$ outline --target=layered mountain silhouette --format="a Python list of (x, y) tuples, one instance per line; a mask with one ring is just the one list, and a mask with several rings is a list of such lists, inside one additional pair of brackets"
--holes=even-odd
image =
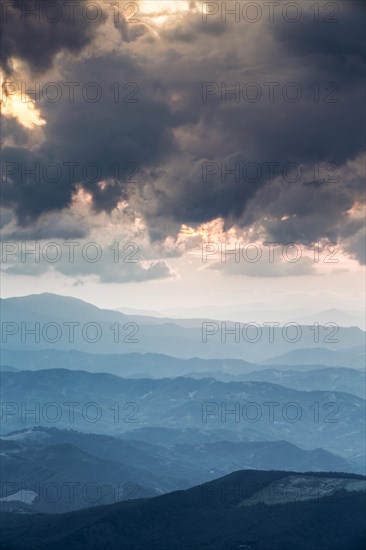
[(286, 440), (307, 449), (321, 448), (349, 459), (364, 455), (364, 434), (365, 400), (349, 393), (332, 391), (302, 391), (263, 381), (224, 382), (211, 378), (194, 378), (184, 377), (157, 379), (127, 379), (108, 374), (60, 369), (34, 371), (1, 372), (2, 396), (3, 402), (1, 423), (2, 429), (8, 432), (37, 425), (55, 426), (70, 429), (116, 435), (141, 427), (186, 429), (191, 428), (205, 431), (218, 430), (232, 434), (244, 442), (249, 439), (273, 441)]
[[(181, 549), (308, 550), (362, 550), (366, 537), (361, 519), (365, 504), (365, 411), (364, 332), (355, 326), (329, 328), (310, 326), (310, 320), (298, 318), (301, 338), (296, 342), (284, 336), (283, 327), (261, 328), (261, 337), (255, 344), (229, 334), (235, 323), (206, 318), (174, 318), (104, 310), (77, 299), (48, 293), (2, 300), (1, 413), (1, 491), (2, 535), (6, 549), (65, 549)], [(202, 325), (208, 323), (215, 336), (203, 342)]]
[(2, 493), (0, 497), (0, 509), (9, 511), (18, 510), (57, 513), (124, 500), (157, 495), (178, 489), (184, 489), (243, 468), (307, 471), (357, 471), (349, 461), (321, 449), (306, 450), (285, 441), (233, 441), (219, 439), (224, 437), (220, 432), (206, 433), (195, 430), (186, 431), (145, 428), (126, 433), (123, 438), (52, 428), (39, 427), (14, 432), (0, 439), (2, 456), (1, 465)]
[[(297, 350), (323, 348), (337, 352), (351, 347), (364, 346), (365, 333), (357, 327), (339, 327), (329, 318), (330, 326), (318, 325), (316, 329), (308, 325), (301, 325), (293, 318), (293, 326), (286, 329), (279, 326), (254, 326), (251, 319), (237, 325), (237, 335), (232, 333), (235, 323), (209, 320), (209, 326), (203, 325), (207, 320), (201, 319), (187, 320), (167, 319), (139, 316), (129, 316), (117, 311), (100, 309), (79, 299), (51, 294), (41, 294), (15, 298), (3, 299), (1, 303), (2, 315), (3, 346), (8, 349), (33, 350), (46, 349), (69, 350), (108, 354), (117, 354), (130, 352), (166, 354), (182, 358), (190, 358), (195, 356), (203, 358), (230, 358), (256, 362)], [(39, 335), (33, 335), (38, 322)], [(275, 318), (267, 322), (277, 322)]]
[(39, 514), (35, 515), (4, 514), (1, 526), (1, 536), (5, 548), (15, 550), (46, 549), (63, 550), (67, 548), (71, 550), (104, 548), (134, 550), (145, 548), (156, 550), (172, 550), (177, 548), (225, 550), (229, 549), (264, 550), (309, 550), (363, 550), (365, 541), (365, 495), (366, 481), (364, 477), (331, 472), (318, 474), (293, 472), (243, 470), (188, 490), (175, 492), (155, 498), (136, 500), (60, 515)]

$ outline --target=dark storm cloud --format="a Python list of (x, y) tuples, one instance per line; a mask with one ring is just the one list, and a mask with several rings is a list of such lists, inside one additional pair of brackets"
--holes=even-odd
[[(363, 196), (362, 183), (363, 179), (360, 173), (349, 176), (352, 171), (348, 166), (339, 171), (339, 180), (332, 183), (291, 185), (283, 186), (265, 186), (258, 194), (254, 200), (249, 202), (247, 211), (248, 215), (247, 224), (260, 220), (264, 212), (269, 217), (262, 221), (269, 237), (276, 242), (287, 243), (294, 241), (310, 245), (324, 238), (335, 243), (347, 238), (363, 229), (364, 221), (361, 217), (354, 219), (349, 215), (349, 211), (353, 206), (355, 201), (362, 202)], [(281, 216), (286, 216), (286, 220), (281, 220)], [(358, 162), (362, 165), (363, 161), (361, 158)]]
[[(144, 168), (159, 163), (174, 147), (174, 140), (171, 130), (174, 120), (169, 107), (154, 90), (138, 66), (133, 66), (129, 57), (112, 54), (68, 65), (67, 80), (79, 82), (81, 88), (91, 82), (97, 82), (103, 93), (99, 101), (90, 102), (81, 97), (70, 103), (67, 99), (54, 103), (41, 102), (40, 106), (47, 122), (44, 128), (45, 139), (41, 145), (33, 150), (5, 146), (3, 153), (3, 168), (7, 180), (3, 187), (3, 199), (6, 205), (13, 206), (21, 224), (27, 224), (47, 211), (61, 209), (69, 205), (77, 185), (81, 183), (85, 189), (93, 195), (95, 210), (110, 210), (124, 197), (131, 180), (142, 181)], [(121, 98), (116, 102), (112, 86), (118, 80), (121, 84)], [(38, 163), (40, 176), (25, 176), (25, 170), (32, 170)], [(123, 100), (133, 92), (136, 103)], [(127, 90), (122, 89), (126, 83), (133, 83)], [(106, 185), (102, 189), (98, 181), (105, 181)], [(53, 171), (51, 164), (57, 166)]]
[[(2, 117), (1, 123), (2, 129), (1, 136), (2, 142), (6, 136), (12, 136), (13, 142), (18, 146), (23, 147), (30, 146), (30, 138), (29, 134), (14, 118), (10, 118)], [(1, 145), (3, 146), (3, 142)]]
[[(358, 157), (365, 149), (364, 71), (365, 67), (364, 44), (365, 21), (359, 3), (337, 3), (341, 6), (338, 23), (317, 25), (307, 19), (304, 23), (273, 25), (263, 37), (264, 45), (257, 39), (252, 58), (246, 56), (245, 45), (239, 53), (237, 43), (240, 25), (232, 25), (230, 40), (213, 48), (206, 54), (205, 63), (201, 63), (199, 46), (196, 59), (192, 60), (192, 73), (205, 75), (204, 81), (226, 84), (228, 88), (237, 82), (258, 82), (265, 91), (264, 82), (278, 82), (277, 99), (271, 105), (263, 99), (257, 102), (234, 101), (223, 103), (219, 91), (204, 104), (191, 106), (192, 110), (199, 108), (199, 125), (190, 129), (193, 135), (195, 160), (188, 165), (187, 159), (177, 159), (160, 181), (151, 183), (154, 200), (145, 203), (146, 211), (152, 218), (167, 211), (177, 222), (199, 224), (219, 216), (223, 217), (227, 227), (234, 224), (245, 227), (269, 215), (273, 220), (263, 224), (268, 233), (281, 242), (301, 241), (308, 244), (322, 238), (334, 240), (345, 238), (350, 230), (357, 231), (363, 222), (350, 223), (348, 211), (356, 201), (363, 201), (364, 174), (362, 169), (349, 180), (347, 162)], [(290, 185), (285, 183), (274, 185), (263, 175), (251, 183), (240, 177), (240, 182), (234, 182), (233, 176), (210, 178), (203, 185), (200, 167), (207, 161), (219, 167), (222, 163), (231, 171), (237, 161), (243, 166), (247, 163), (254, 163), (263, 168), (266, 163), (273, 162), (282, 167), (294, 162), (304, 170), (304, 176)], [(301, 91), (301, 100), (291, 103), (281, 98), (281, 84), (294, 81)], [(334, 163), (338, 175), (335, 182), (328, 181), (323, 175), (329, 163)], [(318, 166), (323, 174), (319, 178), (312, 174), (313, 166)], [(288, 214), (296, 214), (283, 224), (281, 217)], [(316, 95), (315, 83), (319, 83), (320, 97)], [(216, 79), (213, 61), (217, 64)], [(200, 139), (194, 139), (195, 129)], [(220, 65), (224, 59), (226, 70)], [(249, 37), (256, 40), (255, 33)]]
[(345, 248), (346, 252), (350, 254), (354, 258), (358, 259), (361, 264), (366, 265), (366, 242), (364, 226), (360, 231), (354, 235), (352, 235), (350, 239), (346, 242)]
[(356, 70), (356, 75), (362, 73), (366, 54), (364, 44), (366, 5), (362, 0), (337, 2), (321, 5), (319, 11), (319, 19), (328, 22), (314, 24), (315, 13), (299, 25), (294, 25), (283, 23), (275, 27), (275, 35), (285, 48), (290, 48), (294, 55), (302, 58), (315, 57), (318, 65), (323, 64), (324, 68), (338, 64), (343, 65), (343, 70), (347, 71), (347, 64), (349, 69), (348, 76), (352, 77)]
[[(102, 10), (99, 17), (96, 12), (86, 10), (89, 0), (79, 0), (75, 2), (68, 3), (62, 0), (54, 0), (50, 2), (41, 2), (33, 0), (7, 0), (2, 3), (1, 10), (1, 20), (2, 48), (1, 59), (6, 73), (11, 73), (10, 60), (14, 57), (26, 62), (34, 74), (39, 74), (51, 67), (56, 54), (65, 50), (72, 53), (77, 53), (91, 42), (97, 31), (99, 25), (105, 21), (106, 15)], [(91, 21), (94, 16), (95, 22)]]
[(14, 223), (14, 217), (11, 211), (7, 210), (2, 212), (0, 217), (4, 231), (2, 236), (3, 242), (23, 242), (28, 240), (33, 241), (46, 241), (50, 239), (61, 239), (66, 240), (71, 239), (81, 239), (87, 237), (89, 233), (90, 227), (86, 220), (81, 217), (76, 217), (64, 212), (60, 216), (55, 213), (49, 213), (43, 217), (38, 219), (36, 223), (23, 227)]
[[(101, 166), (105, 183), (101, 186), (84, 178), (62, 178), (57, 184), (24, 182), (16, 175), (10, 178), (4, 192), (5, 203), (15, 209), (20, 223), (27, 224), (45, 212), (67, 207), (79, 183), (93, 195), (95, 210), (111, 210), (121, 198), (128, 198), (133, 206), (147, 221), (153, 237), (162, 238), (182, 224), (199, 224), (223, 216), (226, 228), (235, 225), (245, 227), (269, 216), (272, 221), (264, 224), (266, 231), (280, 241), (350, 238), (349, 234), (360, 230), (349, 221), (348, 209), (361, 198), (362, 172), (356, 171), (350, 178), (347, 174), (348, 163), (359, 156), (365, 148), (364, 65), (363, 20), (359, 2), (338, 2), (340, 9), (337, 23), (316, 23), (308, 17), (297, 23), (289, 23), (280, 18), (270, 24), (263, 21), (253, 25), (221, 23), (203, 24), (200, 14), (187, 14), (170, 27), (159, 29), (159, 39), (141, 24), (137, 30), (121, 28), (122, 42), (101, 55), (63, 66), (62, 70), (66, 80), (97, 81), (103, 85), (103, 98), (97, 103), (82, 101), (40, 104), (46, 122), (45, 141), (31, 151), (23, 147), (4, 148), (4, 162), (78, 162), (81, 166), (93, 161)], [(255, 163), (263, 169), (260, 177), (251, 181), (229, 177), (222, 180), (219, 173), (203, 182), (202, 173), (204, 162), (219, 167), (224, 163), (231, 170), (235, 164)], [(241, 86), (255, 81), (264, 94), (256, 103), (246, 99), (222, 103), (220, 93), (221, 83), (230, 87), (238, 81)], [(281, 167), (293, 162), (304, 168), (305, 176), (291, 184), (268, 177), (265, 163), (276, 163)], [(116, 80), (124, 83), (133, 81), (139, 85), (139, 103), (115, 103), (109, 88)], [(139, 166), (138, 183), (113, 182), (113, 164), (133, 162)], [(337, 165), (340, 175), (338, 182), (330, 183), (309, 175), (311, 166), (331, 163)], [(301, 91), (301, 98), (293, 103), (282, 96), (284, 84), (295, 83)], [(218, 92), (202, 101), (202, 86), (204, 82), (216, 83)], [(277, 82), (274, 102), (268, 102), (266, 82)], [(45, 62), (28, 58), (38, 68)], [(295, 214), (284, 223), (275, 219)], [(57, 48), (70, 49), (68, 38), (65, 45)]]

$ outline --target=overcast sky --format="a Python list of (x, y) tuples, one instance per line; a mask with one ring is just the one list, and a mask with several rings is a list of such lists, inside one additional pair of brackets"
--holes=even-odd
[(243, 304), (253, 309), (301, 309), (311, 312), (326, 308), (360, 309), (363, 304), (365, 251), (364, 203), (365, 167), (365, 4), (354, 0), (320, 3), (317, 11), (304, 1), (290, 3), (226, 2), (227, 14), (219, 2), (172, 1), (110, 2), (82, 0), (67, 9), (61, 0), (35, 15), (21, 10), (24, 3), (14, 0), (3, 3), (2, 104), (3, 109), (2, 156), (2, 224), (3, 254), (2, 297), (48, 291), (75, 296), (104, 307), (126, 307), (157, 310), (201, 306), (200, 314), (204, 316), (205, 306)]

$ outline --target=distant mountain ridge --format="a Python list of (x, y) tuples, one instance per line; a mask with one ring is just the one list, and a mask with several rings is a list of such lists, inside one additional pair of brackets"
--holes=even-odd
[(176, 318), (194, 318), (201, 317), (204, 310), (206, 316), (215, 319), (223, 320), (230, 319), (237, 321), (244, 322), (250, 320), (262, 323), (277, 316), (277, 320), (283, 324), (295, 320), (302, 324), (311, 324), (315, 322), (322, 323), (331, 321), (343, 326), (357, 326), (365, 331), (365, 321), (364, 312), (361, 310), (350, 309), (344, 310), (338, 308), (330, 307), (313, 311), (310, 315), (309, 308), (300, 307), (292, 309), (286, 309), (281, 307), (280, 311), (273, 309), (265, 309), (260, 303), (250, 303), (246, 305), (243, 304), (219, 306), (211, 305), (204, 307), (200, 306), (196, 307), (177, 307), (163, 310), (158, 312), (150, 311), (149, 312), (130, 308), (118, 307), (117, 310), (128, 314), (146, 314), (154, 316)]
[(225, 381), (265, 381), (300, 390), (323, 390), (345, 392), (365, 398), (366, 392), (365, 382), (366, 380), (364, 371), (349, 368), (337, 367), (309, 368), (305, 370), (295, 369), (282, 370), (273, 368), (262, 369), (258, 366), (257, 370), (248, 373), (236, 374), (232, 374), (227, 372), (217, 371), (206, 373), (191, 373), (190, 376), (196, 377), (211, 376), (218, 380)]
[[(233, 328), (233, 324), (213, 320), (204, 339), (202, 331), (202, 319), (178, 320), (127, 316), (117, 311), (101, 309), (78, 299), (50, 294), (43, 294), (14, 298), (3, 299), (1, 303), (2, 314), (3, 348), (28, 351), (40, 349), (77, 350), (91, 353), (116, 354), (129, 352), (166, 354), (182, 358), (198, 357), (203, 358), (223, 358), (244, 359), (250, 362), (257, 362), (298, 349), (318, 349), (320, 340), (322, 347), (336, 351), (358, 346), (364, 346), (365, 333), (357, 328), (319, 328), (320, 333), (315, 335), (312, 327), (304, 326), (299, 329), (292, 328), (297, 334), (284, 335), (282, 327), (268, 327), (251, 328), (252, 333), (243, 332), (243, 326), (238, 326), (238, 340), (230, 332)], [(35, 337), (25, 331), (34, 329), (35, 323), (39, 323), (41, 334), (37, 342)]]
[(53, 368), (65, 368), (73, 370), (83, 370), (96, 373), (107, 373), (129, 378), (157, 378), (182, 376), (187, 377), (210, 377), (223, 381), (266, 381), (301, 390), (330, 390), (347, 392), (365, 398), (365, 370), (340, 367), (329, 367), (318, 365), (302, 365), (282, 364), (266, 366), (262, 364), (257, 365), (242, 360), (228, 359), (203, 359), (197, 358), (181, 359), (160, 354), (126, 354), (116, 355), (88, 354), (84, 352), (51, 350), (25, 351), (2, 350), (1, 359), (8, 364), (0, 365), (0, 369), (4, 371), (17, 370), (41, 370)]
[[(37, 427), (14, 432), (0, 439), (2, 456), (1, 465), (2, 488), (0, 498), (0, 510), (57, 513), (124, 500), (157, 495), (179, 489), (184, 489), (213, 479), (241, 468), (269, 469), (307, 471), (320, 471), (324, 470), (358, 472), (350, 462), (321, 449), (305, 450), (285, 441), (265, 441), (251, 442), (221, 440), (219, 431), (206, 438), (197, 431), (181, 436), (179, 429), (170, 434), (177, 442), (163, 442), (158, 436), (155, 441), (156, 430), (147, 428), (136, 434), (127, 432), (123, 438), (52, 428)], [(61, 498), (55, 501), (47, 499), (46, 488), (57, 483)], [(98, 486), (98, 493), (90, 501), (84, 497), (83, 488), (89, 484)], [(33, 493), (34, 500), (27, 504), (27, 499), (18, 494), (20, 490)], [(75, 491), (70, 501), (67, 487), (71, 482), (75, 484)], [(182, 436), (186, 442), (179, 442)]]
[(292, 350), (282, 355), (268, 359), (262, 362), (263, 365), (279, 365), (283, 366), (288, 365), (317, 365), (345, 367), (365, 369), (366, 364), (365, 359), (365, 346), (354, 346), (356, 347), (336, 351), (319, 347), (311, 349), (304, 349)]
[[(235, 434), (245, 441), (254, 430), (257, 440), (276, 440), (283, 439), (307, 449), (321, 448), (348, 458), (364, 453), (365, 400), (347, 393), (330, 391), (300, 391), (264, 381), (232, 382), (221, 382), (211, 378), (126, 379), (107, 374), (94, 374), (83, 371), (55, 369), (35, 371), (0, 372), (3, 401), (30, 407), (38, 406), (39, 425), (52, 425), (53, 421), (42, 411), (47, 410), (48, 403), (53, 403), (53, 414), (57, 414), (57, 427), (89, 431), (92, 425), (94, 432), (116, 435), (138, 427), (163, 427), (180, 429), (193, 428), (205, 431), (223, 429)], [(26, 414), (19, 406), (3, 410), (2, 429), (5, 433), (34, 424), (34, 413)], [(84, 410), (88, 403), (95, 403), (91, 412), (98, 420), (92, 423)], [(68, 402), (76, 404), (71, 417)]]

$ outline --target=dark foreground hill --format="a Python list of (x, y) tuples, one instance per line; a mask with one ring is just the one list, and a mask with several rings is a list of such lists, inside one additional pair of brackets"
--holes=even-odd
[(324, 473), (312, 474), (248, 470), (234, 473), (204, 485), (150, 499), (137, 500), (60, 515), (28, 515), (3, 514), (1, 525), (1, 536), (4, 550), (65, 550), (138, 550), (142, 549), (157, 550), (189, 549), (226, 550), (235, 549), (258, 550), (361, 550), (365, 548), (366, 539), (365, 524), (365, 477), (348, 474)]

